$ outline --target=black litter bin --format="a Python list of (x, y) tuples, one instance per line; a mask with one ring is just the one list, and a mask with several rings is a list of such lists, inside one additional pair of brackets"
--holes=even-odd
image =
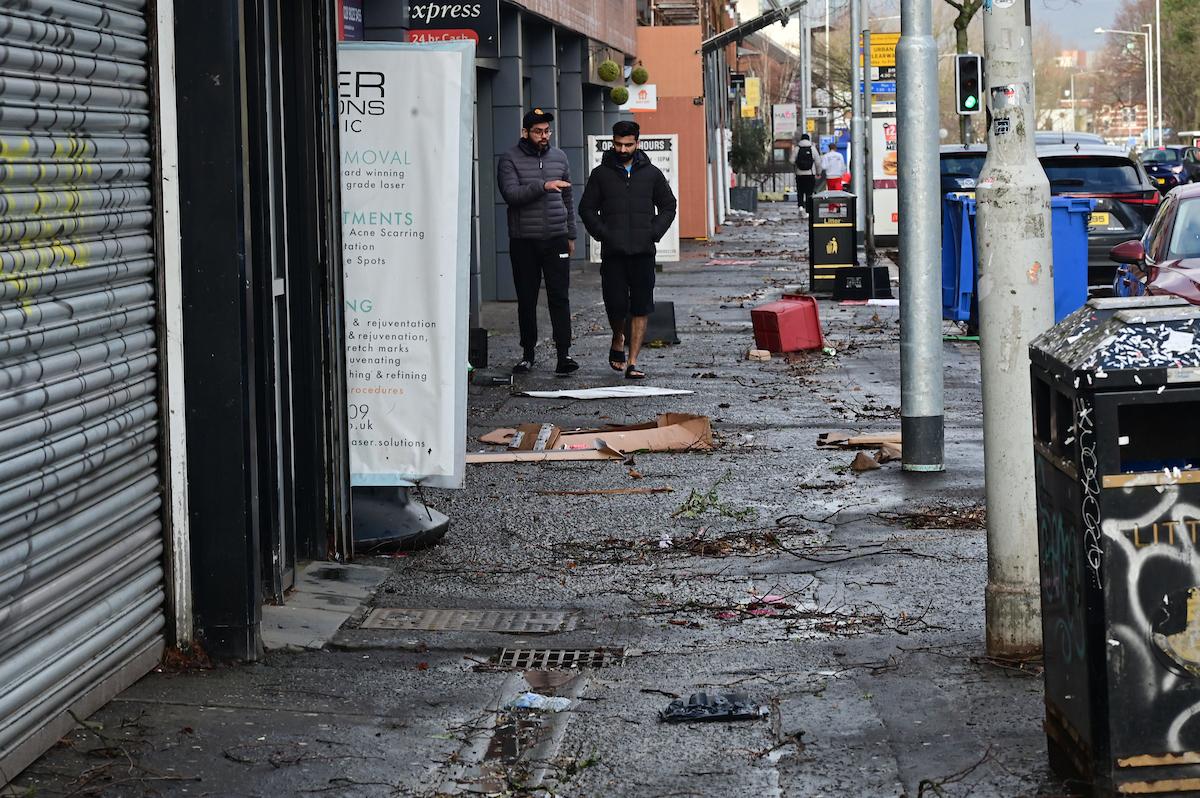
[(757, 213), (758, 191), (756, 187), (730, 187), (730, 205), (732, 209), (754, 213)]
[(1200, 794), (1200, 344), (1200, 309), (1171, 297), (1092, 300), (1031, 344), (1038, 530), (1045, 676), (1046, 733), (1052, 768), (1065, 777), (1082, 781), (1093, 795)]
[(809, 217), (810, 277), (810, 294), (831, 294), (834, 290), (839, 270), (857, 267), (858, 238), (856, 228), (856, 195), (841, 191), (827, 191), (814, 195), (812, 203), (813, 210)]

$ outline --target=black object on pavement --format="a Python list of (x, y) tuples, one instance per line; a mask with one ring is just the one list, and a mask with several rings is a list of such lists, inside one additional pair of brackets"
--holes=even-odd
[(448, 530), (450, 522), (448, 517), (411, 497), (406, 487), (363, 487), (352, 488), (353, 518), (353, 542), (355, 551), (360, 554), (382, 551), (413, 550), (433, 546), (443, 538)]
[[(680, 341), (677, 331), (674, 301), (655, 301), (653, 310), (648, 317), (646, 330), (642, 344), (647, 346), (656, 343), (667, 345), (678, 345)], [(627, 319), (625, 329), (625, 335), (627, 342), (631, 335), (631, 322)]]
[(693, 694), (686, 700), (678, 699), (671, 702), (665, 710), (660, 711), (659, 716), (662, 721), (672, 723), (685, 722), (754, 720), (761, 717), (763, 713), (759, 705), (753, 703), (747, 695), (738, 693), (729, 693), (714, 695), (702, 692)]
[(835, 281), (832, 294), (835, 301), (892, 298), (888, 270), (886, 266), (876, 266), (872, 267), (850, 267), (838, 269), (835, 274)]

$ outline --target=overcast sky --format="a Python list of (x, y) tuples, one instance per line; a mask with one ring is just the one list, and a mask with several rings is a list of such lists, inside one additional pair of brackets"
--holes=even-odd
[[(1071, 0), (1032, 0), (1035, 31), (1041, 26), (1057, 32), (1067, 49), (1100, 50), (1103, 44), (1103, 37), (1093, 33), (1096, 27), (1110, 27), (1121, 0), (1082, 0), (1078, 3)], [(765, 32), (787, 46), (794, 46), (798, 36), (798, 23), (794, 19), (786, 28), (773, 24)], [(748, 20), (770, 6), (765, 0), (736, 0), (743, 21)], [(899, 0), (871, 0), (871, 17), (898, 14)], [(824, 4), (818, 0), (810, 0), (813, 18), (821, 17)], [(831, 0), (832, 9), (845, 8), (848, 0)], [(889, 28), (898, 24), (892, 21)], [(943, 0), (933, 0), (940, 5)]]
[(1097, 50), (1101, 48), (1102, 36), (1094, 34), (1095, 27), (1111, 27), (1121, 0), (1084, 0), (1079, 4), (1066, 0), (1033, 0), (1033, 18), (1035, 31), (1043, 25), (1056, 32), (1070, 49)]

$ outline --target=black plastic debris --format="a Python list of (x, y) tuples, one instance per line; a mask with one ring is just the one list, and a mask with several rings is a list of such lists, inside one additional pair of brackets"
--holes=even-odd
[(745, 694), (731, 693), (712, 695), (702, 692), (690, 695), (687, 700), (679, 699), (672, 701), (667, 708), (659, 713), (660, 720), (671, 723), (686, 722), (754, 720), (766, 714), (765, 710), (754, 702)]

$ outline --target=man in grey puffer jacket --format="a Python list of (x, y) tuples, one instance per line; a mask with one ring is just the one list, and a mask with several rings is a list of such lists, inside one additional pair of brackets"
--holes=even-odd
[(526, 373), (533, 367), (537, 337), (536, 306), (543, 276), (557, 355), (556, 373), (563, 376), (580, 368), (570, 356), (571, 334), (569, 295), (569, 268), (576, 235), (576, 223), (568, 161), (564, 151), (550, 145), (552, 114), (536, 108), (524, 115), (520, 142), (500, 157), (497, 176), (498, 187), (506, 203), (510, 243), (509, 249), (518, 303), (518, 317), (523, 357), (513, 368), (514, 373)]

